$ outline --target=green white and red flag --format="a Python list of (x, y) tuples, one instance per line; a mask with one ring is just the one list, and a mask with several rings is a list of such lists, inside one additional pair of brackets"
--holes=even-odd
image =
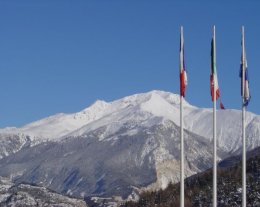
[[(210, 82), (210, 89), (211, 93), (212, 101), (214, 101), (214, 96), (216, 101), (220, 96), (220, 92), (219, 88), (217, 75), (216, 60), (216, 52), (215, 37), (215, 33), (214, 33), (212, 38), (211, 45), (211, 65)], [(215, 92), (215, 96), (214, 95)], [(215, 88), (215, 91), (214, 90)]]

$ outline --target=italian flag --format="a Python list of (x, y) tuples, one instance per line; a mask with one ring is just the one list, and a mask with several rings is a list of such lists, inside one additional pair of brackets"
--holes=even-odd
[[(216, 54), (215, 37), (215, 33), (214, 31), (213, 37), (211, 43), (211, 67), (210, 82), (210, 86), (212, 101), (214, 101), (217, 100), (220, 96), (220, 92), (218, 84), (217, 74), (216, 61)], [(214, 99), (214, 92), (215, 94), (215, 100)], [(215, 92), (214, 89), (214, 85), (215, 87)]]

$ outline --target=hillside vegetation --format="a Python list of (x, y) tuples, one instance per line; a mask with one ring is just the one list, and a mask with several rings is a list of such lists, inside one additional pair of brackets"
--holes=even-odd
[[(227, 162), (223, 160), (223, 167), (218, 167), (218, 207), (230, 206), (229, 207), (241, 206), (242, 195), (241, 176), (242, 178), (241, 161), (238, 157), (228, 158), (228, 163), (233, 166), (226, 166)], [(212, 168), (206, 171), (190, 177), (185, 180), (185, 207), (211, 206), (212, 204)], [(170, 207), (179, 206), (179, 183), (175, 184), (170, 184), (165, 190), (161, 190), (154, 192), (145, 192), (141, 194), (138, 202), (126, 202), (121, 206), (128, 207), (166, 207)], [(259, 148), (249, 155), (247, 162), (247, 207), (253, 206), (252, 207), (260, 206), (260, 151)]]

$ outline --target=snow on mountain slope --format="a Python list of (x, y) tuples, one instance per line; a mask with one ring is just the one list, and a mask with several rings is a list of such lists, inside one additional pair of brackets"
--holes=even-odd
[(12, 134), (6, 133), (8, 134), (2, 133), (0, 133), (0, 159), (9, 155), (17, 152), (23, 148), (26, 147), (31, 146), (31, 141), (29, 137), (23, 134)]
[(69, 114), (59, 114), (42, 119), (24, 126), (22, 128), (10, 127), (5, 128), (0, 130), (0, 158), (7, 156), (16, 152), (26, 146), (33, 146), (46, 141), (51, 140), (59, 140), (59, 138), (93, 121), (94, 120), (98, 119), (104, 115), (105, 110), (110, 104), (103, 101), (97, 101), (89, 107), (77, 113)]
[[(35, 122), (30, 123), (20, 128), (11, 127), (0, 129), (0, 134), (4, 133), (7, 134), (22, 134), (29, 135), (32, 140), (43, 140), (45, 141), (49, 139), (55, 140), (68, 134), (73, 131), (78, 129), (87, 124), (95, 121), (101, 118), (105, 118), (109, 116), (110, 122), (114, 118), (119, 119), (115, 116), (119, 116), (121, 117), (126, 114), (121, 115), (119, 114), (125, 111), (128, 113), (133, 113), (137, 109), (133, 106), (137, 106), (143, 103), (143, 111), (147, 111), (152, 110), (156, 113), (157, 109), (153, 109), (153, 106), (160, 106), (160, 102), (164, 102), (168, 105), (168, 109), (171, 109), (170, 104), (171, 103), (177, 104), (178, 98), (169, 93), (158, 91), (153, 91), (148, 93), (138, 94), (130, 96), (108, 103), (104, 101), (97, 101), (89, 107), (79, 112), (70, 114), (66, 114), (62, 113), (51, 116), (40, 120)], [(165, 108), (162, 112), (167, 115)], [(168, 97), (167, 101), (163, 100)], [(157, 113), (162, 114), (158, 110)], [(131, 108), (132, 111), (127, 110)]]
[(104, 101), (97, 100), (94, 104), (87, 108), (77, 113), (67, 114), (62, 113), (51, 116), (32, 123), (26, 125), (20, 128), (11, 127), (0, 129), (0, 133), (13, 134), (22, 133), (30, 136), (32, 140), (39, 139), (47, 140), (50, 139), (56, 139), (67, 134), (72, 131), (77, 129), (84, 125), (85, 125), (103, 116), (106, 108), (110, 105)]
[[(63, 113), (48, 117), (44, 119), (28, 124), (21, 128), (10, 128), (6, 129), (6, 132), (18, 132), (30, 135), (32, 138), (55, 139), (65, 136), (73, 131), (78, 129), (84, 126), (97, 120), (103, 119), (108, 121), (104, 123), (108, 123), (114, 120), (119, 120), (123, 119), (126, 120), (131, 117), (136, 120), (139, 116), (135, 117), (135, 111), (138, 110), (142, 112), (148, 112), (153, 115), (171, 119), (172, 120), (177, 123), (179, 119), (178, 109), (179, 101), (178, 95), (160, 91), (153, 91), (146, 93), (133, 95), (108, 103), (104, 101), (97, 101), (92, 105), (84, 110), (77, 113), (67, 114), (63, 114)], [(184, 104), (189, 107), (193, 107), (185, 102)], [(170, 117), (169, 114), (174, 116)]]
[[(179, 100), (178, 95), (172, 94), (167, 92), (157, 91), (151, 91), (151, 92), (129, 96), (115, 101), (110, 103), (109, 107), (106, 108), (105, 116), (98, 119), (69, 134), (69, 136), (79, 136), (85, 133), (106, 125), (110, 126), (106, 134), (114, 133), (125, 123), (131, 121), (134, 123), (142, 121), (142, 124), (145, 124), (147, 126), (155, 125), (153, 117), (160, 117), (163, 119), (172, 121), (178, 125), (179, 119)], [(195, 108), (184, 101), (184, 107)]]
[[(0, 129), (0, 134), (7, 134), (28, 136), (32, 143), (32, 145), (49, 140), (60, 140), (60, 138), (68, 136), (78, 136), (100, 127), (108, 125), (107, 131), (98, 139), (103, 140), (102, 136), (106, 136), (110, 133), (115, 133), (124, 123), (129, 121), (136, 122), (146, 120), (146, 125), (152, 125), (151, 121), (154, 116), (173, 121), (177, 125), (179, 125), (179, 96), (168, 92), (160, 91), (155, 90), (147, 93), (136, 94), (108, 103), (104, 101), (97, 101), (89, 107), (77, 113), (67, 114), (59, 114), (28, 124), (21, 128), (10, 128)], [(217, 130), (218, 146), (228, 152), (232, 152), (239, 151), (241, 147), (241, 112), (237, 110), (217, 110)], [(208, 109), (198, 108), (189, 104), (184, 99), (184, 128), (208, 139), (212, 139), (212, 109)], [(260, 144), (258, 137), (260, 133), (260, 117), (247, 111), (246, 117), (247, 135), (250, 139), (248, 143), (248, 148), (252, 149)]]
[[(217, 110), (217, 146), (228, 152), (233, 152), (241, 149), (242, 144), (242, 140), (241, 136), (242, 134), (242, 130), (241, 111), (237, 110)], [(212, 139), (213, 133), (213, 119), (212, 115), (213, 113), (212, 109), (198, 109), (194, 110), (186, 110), (185, 115), (184, 121), (185, 125), (184, 127), (189, 130), (202, 136)], [(260, 117), (248, 112), (246, 114), (246, 126), (248, 126), (251, 122), (251, 126), (254, 122), (254, 124), (258, 125), (260, 124), (259, 119), (255, 119), (253, 118)], [(259, 143), (260, 132), (258, 135), (254, 137), (254, 140), (251, 140), (248, 144), (248, 149), (253, 149), (256, 145), (252, 143)], [(253, 131), (247, 130), (246, 137), (252, 137), (251, 132)]]
[(27, 125), (21, 128), (21, 132), (34, 136), (46, 138), (58, 138), (65, 135), (70, 132), (84, 125), (101, 117), (102, 117), (104, 111), (108, 106), (109, 104), (103, 101), (96, 101), (94, 104), (80, 112), (73, 114), (59, 114), (40, 120)]
[(255, 116), (248, 124), (246, 127), (247, 140), (248, 146), (253, 146), (250, 149), (252, 148), (253, 149), (259, 146), (260, 146), (260, 136), (259, 138), (260, 130), (260, 116)]
[[(171, 93), (160, 91), (151, 91), (151, 92), (129, 96), (110, 103), (109, 107), (105, 108), (104, 116), (89, 123), (69, 134), (71, 136), (78, 136), (100, 127), (108, 125), (110, 127), (106, 133), (107, 136), (110, 133), (114, 133), (126, 122), (130, 120), (134, 122), (142, 121), (146, 120), (146, 122), (147, 126), (155, 123), (150, 123), (153, 117), (160, 117), (166, 120), (170, 120), (179, 126), (179, 96)], [(217, 110), (217, 143), (219, 147), (227, 152), (239, 152), (242, 144), (241, 137), (241, 111), (229, 109), (231, 110)], [(212, 115), (212, 109), (197, 108), (184, 101), (184, 128), (206, 138), (211, 140), (213, 132), (212, 123), (213, 120)], [(260, 145), (259, 137), (260, 135), (260, 117), (250, 112), (246, 112), (247, 137), (251, 138), (248, 143), (248, 150)]]

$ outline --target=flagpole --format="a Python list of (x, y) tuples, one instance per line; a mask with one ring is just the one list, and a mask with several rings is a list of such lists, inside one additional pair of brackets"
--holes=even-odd
[[(181, 86), (180, 89), (180, 134), (181, 138), (180, 149), (181, 147), (180, 152), (181, 161), (180, 166), (181, 173), (180, 184), (180, 207), (184, 207), (184, 149), (183, 132), (183, 96), (181, 92)], [(181, 47), (183, 47), (183, 28), (181, 25)], [(180, 60), (180, 62), (183, 61), (183, 57), (182, 55), (182, 60)], [(181, 66), (182, 67), (183, 67), (181, 62), (180, 64)], [(184, 68), (180, 68), (182, 69)]]
[[(216, 156), (217, 152), (216, 139), (216, 91), (215, 76), (213, 82), (214, 83), (213, 88), (213, 124), (213, 207), (217, 207), (217, 169)], [(215, 26), (214, 24), (213, 31), (213, 38), (214, 50), (216, 50), (215, 43)], [(214, 51), (214, 59), (216, 58), (216, 51)], [(214, 60), (214, 64), (216, 63), (216, 60)]]
[(245, 95), (244, 97), (245, 93), (245, 56), (244, 37), (244, 26), (242, 26), (242, 149), (243, 147), (242, 152), (242, 207), (246, 207), (246, 148), (245, 131)]
[(180, 190), (181, 188), (180, 195), (181, 196), (180, 205), (182, 207), (184, 207), (184, 148), (183, 131), (183, 98), (184, 97), (180, 96), (180, 120), (181, 128), (180, 126), (181, 142), (181, 183)]

